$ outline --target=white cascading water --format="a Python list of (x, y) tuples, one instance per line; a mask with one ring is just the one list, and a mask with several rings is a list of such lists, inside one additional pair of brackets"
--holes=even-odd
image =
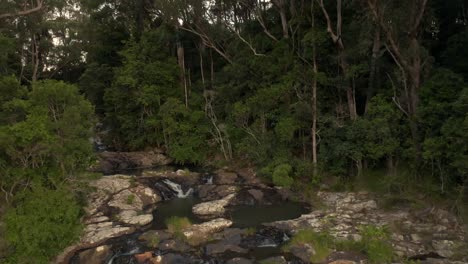
[(178, 198), (185, 198), (192, 194), (193, 190), (192, 188), (191, 188), (184, 193), (184, 192), (182, 189), (181, 185), (178, 184), (171, 181), (167, 179), (163, 180), (163, 182), (172, 190), (176, 193)]
[(211, 185), (213, 184), (213, 177), (211, 174), (207, 179), (207, 180), (206, 184)]

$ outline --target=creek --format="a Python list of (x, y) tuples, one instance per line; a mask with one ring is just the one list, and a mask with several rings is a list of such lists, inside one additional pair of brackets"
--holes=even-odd
[[(105, 244), (111, 247), (110, 252), (104, 263), (111, 264), (138, 263), (133, 255), (150, 251), (154, 256), (171, 254), (177, 257), (169, 263), (179, 263), (188, 261), (192, 263), (222, 263), (234, 257), (241, 257), (252, 260), (259, 260), (274, 256), (282, 255), (281, 248), (289, 239), (289, 235), (280, 231), (269, 228), (263, 225), (265, 223), (296, 218), (307, 211), (307, 206), (302, 203), (279, 199), (273, 188), (268, 187), (268, 190), (262, 190), (267, 186), (259, 187), (236, 183), (232, 184), (238, 189), (238, 193), (246, 193), (245, 190), (254, 188), (264, 193), (265, 197), (258, 201), (247, 195), (238, 195), (240, 198), (226, 206), (226, 211), (222, 217), (232, 221), (232, 225), (224, 231), (239, 232), (240, 236), (223, 237), (195, 246), (190, 246), (185, 250), (175, 247), (161, 250), (160, 247), (152, 247), (138, 239), (141, 234), (154, 230), (167, 230), (166, 221), (172, 217), (183, 217), (189, 219), (192, 224), (198, 224), (209, 221), (192, 213), (192, 208), (199, 203), (209, 201), (205, 196), (203, 200), (199, 195), (202, 188), (207, 187), (213, 188), (215, 193), (218, 186), (214, 182), (212, 173), (203, 172), (197, 183), (190, 185), (185, 182), (178, 182), (171, 178), (160, 178), (145, 183), (158, 193), (162, 199), (156, 206), (152, 213), (153, 219), (151, 224), (132, 234), (108, 240)], [(78, 264), (84, 263), (76, 253), (71, 263)], [(226, 247), (227, 244), (228, 250), (221, 250), (217, 247)], [(275, 193), (271, 198), (269, 193)], [(183, 247), (188, 246), (184, 243)], [(168, 241), (172, 241), (171, 237)]]

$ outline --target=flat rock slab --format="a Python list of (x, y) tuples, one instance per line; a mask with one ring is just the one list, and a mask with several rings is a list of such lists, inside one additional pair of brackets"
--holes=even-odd
[(218, 218), (210, 221), (199, 224), (192, 225), (192, 226), (183, 231), (183, 235), (187, 238), (189, 239), (194, 238), (201, 238), (205, 237), (205, 238), (209, 235), (219, 232), (228, 227), (230, 227), (233, 223), (232, 221), (227, 219), (222, 218)]
[(195, 214), (202, 217), (214, 217), (223, 215), (225, 213), (225, 209), (224, 207), (228, 205), (235, 196), (235, 194), (230, 194), (223, 198), (223, 199), (206, 202), (198, 204), (194, 206), (193, 205), (192, 212)]

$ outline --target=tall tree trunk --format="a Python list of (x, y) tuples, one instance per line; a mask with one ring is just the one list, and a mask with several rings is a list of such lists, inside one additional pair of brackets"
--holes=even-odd
[(377, 25), (375, 29), (374, 36), (372, 52), (369, 81), (366, 97), (365, 111), (367, 114), (369, 103), (374, 94), (376, 90), (376, 86), (378, 86), (378, 82), (377, 80), (379, 77), (379, 60), (381, 56), (381, 51), (380, 53), (381, 45), (381, 36), (380, 26)]
[(349, 115), (351, 120), (356, 120), (357, 116), (356, 103), (354, 90), (352, 85), (350, 85), (348, 76), (347, 75), (349, 66), (346, 59), (345, 54), (345, 48), (341, 34), (342, 34), (342, 0), (337, 0), (337, 7), (336, 30), (334, 30), (332, 24), (331, 19), (326, 9), (324, 4), (324, 0), (315, 0), (320, 5), (323, 14), (326, 20), (327, 26), (327, 32), (329, 33), (330, 37), (335, 44), (338, 51), (339, 61), (339, 65), (342, 71), (343, 77), (346, 82), (349, 82), (346, 86), (346, 94), (348, 106)]
[(185, 104), (187, 108), (188, 106), (188, 90), (186, 77), (185, 62), (184, 48), (180, 40), (178, 40), (177, 43), (177, 52), (178, 62), (180, 70), (180, 81), (181, 85), (184, 89)]
[[(317, 79), (318, 69), (316, 57), (316, 50), (315, 37), (312, 44), (313, 48), (312, 52), (313, 68), (312, 92), (312, 132), (311, 130), (312, 138), (312, 150), (313, 172), (313, 176), (317, 176), (317, 167), (318, 163), (317, 152)], [(312, 2), (311, 10), (312, 16), (312, 30), (316, 30), (315, 29), (314, 3)]]
[[(387, 49), (404, 76), (404, 87), (409, 87), (409, 91), (406, 90), (406, 98), (408, 102), (407, 111), (413, 143), (415, 151), (415, 158), (416, 166), (421, 165), (422, 156), (419, 131), (417, 119), (417, 112), (419, 100), (419, 89), (421, 85), (421, 77), (423, 69), (421, 46), (419, 39), (421, 32), (421, 25), (425, 11), (427, 6), (428, 0), (412, 1), (413, 5), (407, 18), (408, 24), (404, 29), (404, 34), (405, 38), (403, 41), (395, 36), (395, 30), (390, 23), (388, 24), (381, 7), (380, 0), (367, 0), (367, 5), (376, 22), (385, 34), (388, 45)], [(407, 44), (407, 47), (401, 46)], [(408, 52), (401, 52), (404, 50)]]
[(287, 39), (289, 38), (288, 19), (287, 21), (286, 10), (286, 5), (285, 0), (273, 0), (273, 2), (277, 7), (279, 10), (280, 15), (281, 19), (283, 33), (283, 37)]

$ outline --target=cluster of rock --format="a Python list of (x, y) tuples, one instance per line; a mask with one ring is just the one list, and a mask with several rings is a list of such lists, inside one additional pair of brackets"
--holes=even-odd
[[(227, 206), (239, 204), (267, 204), (271, 201), (285, 198), (291, 195), (284, 189), (272, 188), (259, 183), (252, 171), (245, 170), (234, 172), (219, 170), (208, 179), (200, 174), (180, 171), (147, 171), (137, 178), (132, 176), (117, 175), (104, 177), (91, 183), (95, 190), (90, 196), (84, 221), (86, 227), (79, 244), (69, 248), (57, 259), (57, 263), (67, 263), (71, 252), (87, 248), (79, 253), (80, 263), (99, 264), (109, 259), (111, 247), (104, 244), (107, 240), (142, 230), (153, 221), (152, 211), (160, 200), (173, 198), (168, 195), (163, 195), (163, 188), (170, 188), (160, 183), (167, 179), (185, 184), (185, 190), (178, 190), (184, 193), (188, 187), (192, 187), (202, 202), (193, 206), (192, 212), (204, 221), (181, 230), (184, 240), (166, 230), (148, 230), (139, 236), (139, 241), (154, 250), (132, 255), (139, 263), (193, 263), (200, 255), (216, 261), (225, 254), (229, 255), (246, 256), (249, 251), (261, 246), (282, 245), (293, 235), (302, 229), (309, 229), (330, 234), (337, 239), (350, 240), (361, 240), (360, 227), (365, 225), (386, 226), (391, 229), (391, 242), (397, 255), (403, 257), (437, 256), (442, 259), (429, 259), (422, 263), (438, 264), (453, 263), (460, 264), (464, 262), (451, 261), (459, 255), (466, 255), (465, 233), (455, 217), (446, 211), (433, 208), (418, 211), (402, 208), (393, 211), (380, 209), (374, 196), (364, 192), (354, 193), (319, 192), (317, 204), (324, 205), (295, 219), (268, 223), (258, 230), (232, 228), (232, 221), (225, 218)], [(311, 256), (315, 254), (314, 246), (306, 243), (290, 248), (291, 255), (281, 256), (281, 252), (264, 260), (267, 263), (293, 263), (309, 263)], [(347, 264), (366, 263), (366, 257), (362, 254), (350, 252), (332, 252), (325, 263), (336, 264)], [(242, 257), (231, 257), (219, 263), (253, 263), (253, 261)], [(157, 192), (149, 187), (159, 186)]]
[[(317, 232), (327, 232), (337, 239), (350, 240), (361, 240), (360, 227), (368, 225), (377, 226), (387, 226), (391, 232), (391, 242), (396, 254), (401, 257), (414, 258), (429, 256), (434, 256), (445, 258), (442, 263), (464, 263), (448, 260), (461, 254), (467, 257), (468, 245), (465, 241), (465, 232), (454, 216), (444, 210), (433, 208), (416, 211), (410, 209), (384, 210), (379, 209), (377, 203), (368, 192), (351, 193), (318, 192), (317, 196), (326, 208), (315, 210), (296, 219), (274, 222), (268, 225), (293, 234), (302, 229), (311, 229)], [(309, 250), (310, 254), (305, 255), (310, 259), (313, 250)], [(301, 252), (308, 251), (303, 248)], [(426, 262), (430, 263), (440, 263), (438, 262)]]
[(56, 259), (56, 263), (68, 263), (69, 256), (74, 252), (82, 248), (97, 247), (109, 239), (132, 233), (137, 229), (152, 222), (153, 218), (151, 211), (152, 206), (162, 199), (151, 189), (136, 182), (135, 176), (117, 175), (103, 177), (90, 183), (91, 187), (95, 188), (95, 192), (91, 193), (88, 199), (88, 205), (85, 209), (86, 215), (83, 221), (85, 225), (84, 231), (78, 244), (70, 247)]
[(162, 149), (153, 149), (155, 150), (140, 152), (115, 152), (105, 151), (98, 154), (98, 163), (92, 169), (106, 174), (110, 174), (118, 172), (125, 170), (137, 168), (150, 168), (156, 166), (166, 165), (170, 164), (174, 161), (166, 155)]

